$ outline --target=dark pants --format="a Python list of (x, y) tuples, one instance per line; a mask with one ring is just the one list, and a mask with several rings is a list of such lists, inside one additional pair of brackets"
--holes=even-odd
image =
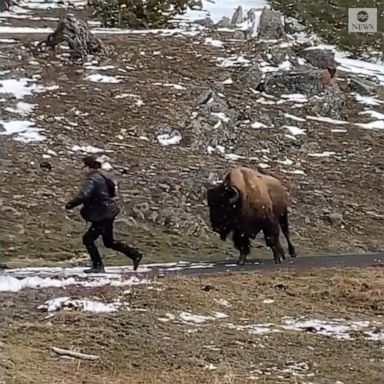
[(137, 249), (133, 248), (122, 242), (115, 240), (113, 234), (113, 219), (111, 220), (106, 220), (97, 222), (93, 222), (91, 226), (88, 231), (84, 234), (83, 238), (83, 242), (89, 254), (93, 264), (93, 266), (99, 266), (103, 264), (101, 258), (100, 254), (96, 246), (95, 242), (97, 238), (101, 235), (105, 247), (122, 253), (133, 260), (135, 260), (140, 254)]

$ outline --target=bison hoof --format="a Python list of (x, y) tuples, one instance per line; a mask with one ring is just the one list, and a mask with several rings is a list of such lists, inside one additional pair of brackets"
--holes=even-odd
[(245, 259), (239, 259), (237, 262), (238, 265), (240, 266), (244, 266), (245, 264)]
[(281, 264), (281, 259), (279, 258), (277, 259), (275, 259), (275, 264)]

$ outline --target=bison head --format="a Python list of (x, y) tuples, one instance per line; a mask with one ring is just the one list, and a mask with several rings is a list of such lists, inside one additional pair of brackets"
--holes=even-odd
[(213, 231), (220, 234), (221, 239), (225, 240), (228, 235), (234, 228), (236, 224), (241, 201), (239, 191), (234, 187), (224, 183), (218, 185), (207, 190), (207, 199), (210, 215), (211, 226)]

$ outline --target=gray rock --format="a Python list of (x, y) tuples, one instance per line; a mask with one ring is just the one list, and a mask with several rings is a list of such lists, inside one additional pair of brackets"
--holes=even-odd
[(313, 114), (331, 118), (341, 120), (345, 118), (345, 105), (346, 101), (345, 96), (335, 82), (332, 86), (326, 87), (322, 95), (311, 100), (312, 107), (310, 112)]
[(213, 27), (214, 25), (214, 23), (211, 18), (207, 17), (203, 19), (196, 20), (195, 23), (204, 27)]
[(245, 35), (244, 31), (238, 30), (236, 30), (233, 35), (233, 39), (242, 40), (244, 40), (246, 37), (246, 33)]
[[(296, 55), (295, 54), (292, 48), (287, 46), (287, 47), (280, 45), (282, 44), (279, 44), (275, 45), (268, 45), (265, 50), (263, 54), (264, 57), (265, 55), (265, 60), (270, 62), (275, 65), (278, 65), (292, 57)], [(267, 55), (270, 54), (272, 57), (268, 59)]]
[(286, 17), (285, 20), (284, 28), (286, 32), (286, 33), (291, 34), (299, 33), (301, 32), (305, 32), (307, 29), (308, 28), (304, 25), (298, 22), (297, 19), (290, 17)]
[(312, 48), (308, 49), (308, 48), (302, 51), (301, 50), (300, 56), (306, 60), (312, 65), (317, 68), (324, 69), (330, 64), (335, 67), (334, 53), (333, 51), (329, 49)]
[(283, 94), (289, 94), (298, 93), (310, 96), (317, 96), (326, 89), (321, 82), (321, 70), (308, 70), (310, 71), (294, 72), (281, 72), (270, 74), (265, 78), (263, 88), (266, 93), (279, 97)]
[(243, 73), (239, 76), (239, 80), (245, 82), (246, 84), (254, 89), (258, 89), (257, 88), (261, 83), (264, 75), (260, 67), (257, 62), (255, 62), (249, 67), (245, 69), (244, 69)]
[(219, 28), (230, 28), (232, 27), (231, 23), (231, 21), (228, 17), (224, 17), (215, 25)]
[(359, 79), (355, 77), (353, 77), (348, 79), (348, 85), (351, 92), (355, 92), (363, 96), (370, 96), (374, 94), (375, 94), (375, 92), (376, 84), (368, 80), (363, 79)]
[(286, 36), (279, 12), (275, 11), (275, 10), (264, 7), (260, 17), (260, 21), (258, 26), (257, 33), (258, 38), (263, 39), (271, 40), (272, 39), (286, 39)]
[(337, 212), (334, 212), (327, 214), (326, 217), (329, 222), (334, 225), (338, 225), (338, 226), (342, 224), (344, 220), (343, 219), (343, 215)]
[(232, 26), (236, 26), (238, 24), (242, 23), (243, 19), (243, 11), (242, 6), (238, 6), (240, 7), (237, 7), (233, 15), (231, 20), (231, 24)]

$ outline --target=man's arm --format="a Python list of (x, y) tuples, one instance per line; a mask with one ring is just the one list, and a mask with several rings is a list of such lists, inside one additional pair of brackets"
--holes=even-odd
[(77, 196), (76, 196), (66, 204), (66, 209), (71, 209), (83, 203), (89, 199), (94, 189), (94, 182), (91, 178), (87, 178), (83, 185), (82, 185), (80, 190)]

